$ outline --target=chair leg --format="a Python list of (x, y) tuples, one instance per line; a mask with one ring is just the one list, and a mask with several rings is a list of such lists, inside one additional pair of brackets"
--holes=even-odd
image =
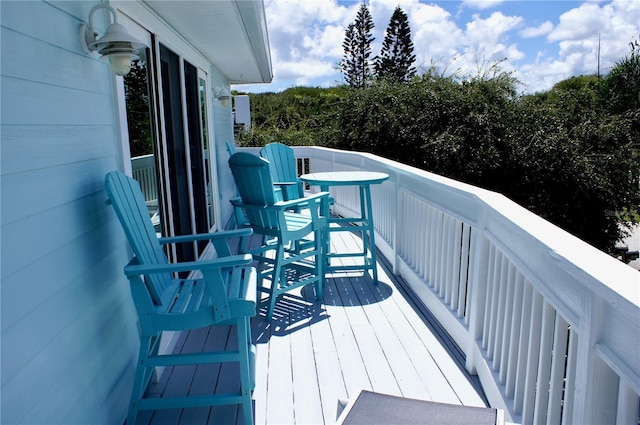
[(328, 238), (329, 236), (327, 226), (327, 221), (325, 220), (323, 225), (319, 226), (319, 228), (315, 230), (314, 235), (315, 248), (317, 252), (315, 259), (315, 270), (319, 278), (316, 284), (316, 297), (318, 301), (322, 301), (323, 297), (323, 289), (326, 283), (325, 274), (325, 267), (327, 266), (328, 254), (328, 245), (329, 247)]
[(135, 425), (137, 417), (139, 402), (143, 397), (154, 371), (154, 367), (145, 367), (146, 359), (157, 354), (159, 347), (159, 337), (141, 337), (139, 353), (138, 359), (130, 401), (129, 409), (126, 424), (129, 425)]
[(244, 317), (237, 320), (237, 332), (239, 355), (239, 361), (241, 384), (242, 408), (244, 419), (244, 423), (248, 425), (253, 424), (252, 391), (255, 384), (255, 379), (254, 375), (255, 371), (255, 353), (252, 347), (249, 318)]
[(283, 279), (283, 275), (285, 271), (282, 265), (283, 260), (284, 256), (284, 248), (281, 242), (277, 247), (275, 255), (276, 255), (274, 265), (271, 285), (269, 299), (269, 303), (266, 320), (271, 321), (275, 307), (275, 305), (279, 292), (281, 280)]

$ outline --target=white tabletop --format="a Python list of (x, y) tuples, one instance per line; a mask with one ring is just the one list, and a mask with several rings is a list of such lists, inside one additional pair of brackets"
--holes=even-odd
[(357, 171), (333, 171), (331, 172), (324, 172), (305, 174), (300, 176), (300, 179), (311, 185), (328, 186), (364, 185), (373, 184), (378, 184), (383, 182), (389, 178), (388, 174), (379, 172)]

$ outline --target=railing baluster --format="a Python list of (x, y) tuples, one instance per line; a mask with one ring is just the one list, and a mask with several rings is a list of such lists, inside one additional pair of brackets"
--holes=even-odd
[(618, 402), (616, 424), (636, 424), (638, 420), (638, 415), (640, 400), (639, 396), (634, 392), (632, 388), (628, 386), (624, 380), (620, 379), (618, 394)]
[(494, 356), (497, 321), (502, 319), (498, 317), (498, 309), (501, 287), (500, 283), (501, 277), (501, 267), (503, 259), (503, 255), (496, 247), (493, 268), (494, 268), (493, 277), (491, 284), (492, 293), (491, 293), (489, 325), (488, 330), (487, 358), (493, 360)]
[(561, 420), (561, 412), (563, 393), (563, 384), (565, 380), (565, 371), (568, 336), (568, 324), (564, 318), (556, 312), (555, 326), (553, 340), (553, 354), (550, 373), (550, 378), (549, 399), (547, 409), (547, 424), (559, 424)]
[(470, 226), (463, 223), (461, 223), (462, 232), (461, 239), (461, 265), (459, 277), (457, 303), (457, 313), (458, 317), (465, 317), (465, 324), (468, 325), (468, 318), (465, 311), (468, 281), (469, 283), (469, 277), (472, 273), (470, 261), (469, 248), (471, 242), (470, 233)]
[(533, 290), (533, 303), (531, 309), (531, 318), (529, 336), (529, 344), (526, 363), (526, 375), (525, 382), (522, 419), (523, 425), (534, 424), (534, 414), (536, 393), (537, 385), (538, 367), (540, 352), (540, 346), (542, 326), (542, 312), (543, 298), (537, 291)]
[(577, 354), (579, 345), (578, 342), (578, 335), (571, 327), (569, 330), (569, 335), (567, 359), (566, 379), (564, 387), (564, 393), (562, 413), (562, 424), (566, 425), (570, 425), (574, 423), (573, 418), (574, 401), (575, 387), (574, 387), (576, 372)]
[(486, 293), (484, 303), (485, 303), (483, 323), (482, 342), (482, 348), (486, 350), (489, 344), (490, 327), (492, 311), (493, 307), (491, 303), (495, 278), (494, 279), (495, 273), (496, 249), (494, 245), (490, 243), (488, 262), (487, 281), (479, 283), (486, 285)]
[(433, 210), (431, 215), (430, 213), (430, 228), (429, 237), (430, 245), (428, 281), (429, 286), (435, 289), (435, 285), (436, 273), (437, 270), (436, 265), (438, 259), (437, 232), (438, 227), (437, 224), (438, 215)]
[(495, 326), (494, 349), (493, 370), (498, 371), (500, 367), (502, 359), (502, 353), (503, 335), (505, 323), (505, 309), (507, 290), (509, 284), (508, 277), (509, 263), (507, 258), (503, 255), (501, 260), (500, 269), (500, 273), (498, 298), (496, 319)]
[(516, 413), (523, 414), (524, 404), (526, 395), (527, 381), (527, 375), (528, 371), (527, 364), (529, 354), (531, 339), (530, 335), (532, 326), (533, 317), (532, 310), (534, 302), (534, 294), (532, 285), (525, 280), (523, 286), (523, 295), (521, 307), (521, 320), (519, 336), (518, 359), (518, 363), (516, 369), (516, 381), (514, 395), (514, 409)]
[(443, 220), (443, 247), (442, 270), (442, 285), (440, 289), (440, 296), (444, 301), (445, 304), (449, 306), (451, 300), (450, 297), (450, 288), (452, 284), (452, 266), (453, 258), (452, 254), (453, 248), (453, 237), (452, 218), (448, 215), (444, 215)]
[(509, 355), (510, 351), (514, 351), (514, 344), (511, 337), (513, 333), (512, 330), (515, 325), (514, 314), (515, 270), (513, 263), (509, 262), (508, 267), (505, 306), (503, 318), (503, 327), (501, 348), (499, 374), (499, 380), (501, 384), (505, 384), (507, 370), (509, 363)]
[(424, 221), (420, 226), (417, 241), (415, 235), (411, 235), (411, 226), (407, 225), (405, 233), (407, 238), (412, 241), (410, 246), (418, 250), (421, 260), (417, 268), (419, 271), (419, 275), (425, 282), (429, 283), (428, 268), (428, 262), (431, 255), (429, 243), (429, 225), (430, 219), (429, 212), (425, 205), (422, 205), (419, 210), (417, 205), (418, 200), (412, 197), (411, 210), (416, 213), (415, 218)]
[(523, 304), (524, 288), (525, 284), (523, 275), (516, 270), (515, 273), (513, 307), (511, 324), (510, 328), (511, 332), (509, 337), (510, 341), (509, 345), (507, 371), (506, 373), (505, 392), (508, 398), (514, 398), (516, 379), (517, 366), (519, 361), (521, 326), (523, 319)]
[(435, 261), (435, 269), (433, 286), (436, 293), (440, 295), (440, 290), (442, 283), (442, 265), (444, 253), (443, 252), (443, 241), (444, 237), (443, 234), (444, 230), (443, 221), (444, 214), (441, 212), (437, 212), (437, 217), (435, 235), (436, 244)]
[[(431, 283), (432, 279), (430, 272), (430, 262), (432, 258), (431, 246), (432, 230), (430, 227), (431, 219), (433, 214), (430, 207), (417, 200), (414, 201), (414, 211), (418, 214), (413, 218), (418, 219), (421, 213), (423, 213), (425, 217), (425, 222), (421, 225), (422, 231), (422, 237), (415, 241), (415, 247), (417, 251), (423, 254), (420, 261), (420, 271), (421, 275), (426, 282)], [(411, 232), (411, 226), (407, 226), (409, 234)]]
[(553, 335), (555, 315), (555, 310), (548, 302), (544, 301), (543, 305), (541, 335), (539, 354), (538, 376), (536, 377), (537, 386), (533, 422), (536, 424), (541, 424), (546, 422), (546, 418), (549, 399), (549, 386), (551, 370), (551, 361), (553, 350)]

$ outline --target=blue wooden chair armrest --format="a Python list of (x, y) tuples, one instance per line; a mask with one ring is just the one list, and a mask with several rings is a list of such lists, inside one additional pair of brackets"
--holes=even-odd
[(160, 244), (164, 245), (168, 244), (185, 243), (204, 240), (209, 240), (214, 246), (219, 257), (228, 256), (232, 254), (229, 244), (229, 239), (238, 238), (241, 240), (238, 247), (239, 253), (244, 252), (244, 245), (242, 241), (245, 237), (252, 235), (253, 231), (251, 228), (242, 228), (240, 229), (209, 233), (176, 236), (159, 238), (158, 240)]
[(148, 274), (182, 272), (202, 270), (217, 268), (228, 268), (237, 266), (248, 265), (253, 261), (251, 254), (244, 254), (242, 255), (236, 255), (208, 260), (161, 264), (146, 264), (140, 265), (133, 261), (125, 267), (125, 274), (128, 276), (136, 276)]
[(266, 209), (287, 210), (297, 206), (308, 206), (312, 203), (320, 201), (324, 198), (328, 198), (330, 192), (320, 192), (301, 198), (285, 201), (280, 201), (268, 206), (262, 206), (250, 204), (244, 204), (240, 198), (236, 198), (231, 201), (234, 206), (250, 209)]
[(252, 233), (252, 228), (244, 228), (232, 230), (200, 234), (180, 235), (181, 236), (163, 237), (159, 238), (159, 242), (162, 244), (179, 243), (190, 242), (202, 240), (213, 240), (237, 238), (246, 236), (250, 236)]
[(296, 206), (309, 206), (317, 201), (319, 202), (324, 198), (328, 198), (330, 192), (319, 192), (308, 196), (306, 196), (303, 198), (294, 199), (287, 201), (280, 201), (273, 204), (273, 207), (275, 207), (286, 210)]
[[(216, 259), (194, 262), (187, 262), (168, 264), (143, 265), (131, 263), (125, 267), (125, 274), (133, 282), (132, 291), (136, 292), (136, 287), (142, 284), (141, 276), (177, 272), (200, 271), (203, 277), (198, 279), (175, 279), (173, 284), (162, 293), (160, 304), (153, 309), (155, 315), (170, 314), (185, 314), (184, 308), (201, 309), (200, 301), (193, 300), (202, 298), (190, 289), (186, 290), (186, 296), (180, 294), (185, 292), (180, 282), (193, 285), (200, 281), (206, 286), (211, 297), (217, 322), (220, 323), (230, 319), (235, 315), (250, 316), (255, 315), (256, 295), (256, 272), (254, 268), (248, 266), (253, 260), (252, 255), (246, 254)], [(166, 330), (170, 329), (172, 319), (165, 323), (160, 319), (156, 319), (156, 325), (163, 323), (162, 328)], [(199, 294), (202, 294), (202, 284), (200, 284)], [(176, 323), (176, 330), (180, 329), (180, 325)], [(147, 308), (151, 312), (150, 304)]]

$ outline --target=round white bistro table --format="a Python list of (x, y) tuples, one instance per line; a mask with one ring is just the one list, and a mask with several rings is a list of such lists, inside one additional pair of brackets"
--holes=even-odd
[[(327, 262), (326, 271), (329, 273), (333, 271), (372, 270), (374, 284), (378, 283), (376, 252), (370, 186), (376, 184), (380, 184), (389, 178), (388, 174), (379, 172), (357, 171), (334, 171), (305, 174), (300, 176), (301, 180), (312, 186), (319, 186), (322, 191), (329, 191), (329, 187), (342, 186), (358, 186), (360, 193), (360, 217), (330, 217), (328, 200), (323, 202), (321, 206), (321, 214), (328, 219), (328, 233), (326, 237), (326, 256)], [(341, 225), (348, 223), (359, 225), (357, 229), (362, 232), (363, 252), (349, 253), (330, 252), (330, 233), (340, 231), (352, 231), (353, 227)], [(344, 265), (339, 262), (331, 262), (331, 258), (344, 258), (347, 257), (363, 257), (363, 265), (357, 264)], [(339, 224), (332, 228), (331, 224)]]

